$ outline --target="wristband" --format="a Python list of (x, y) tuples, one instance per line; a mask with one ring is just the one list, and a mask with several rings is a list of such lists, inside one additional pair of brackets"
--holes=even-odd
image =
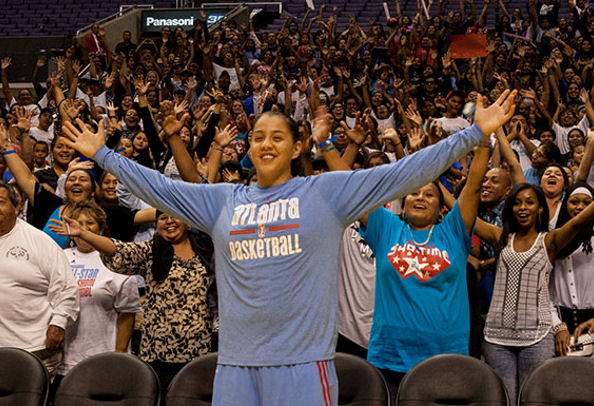
[(568, 328), (566, 323), (563, 322), (553, 327), (553, 331), (555, 335), (562, 331), (568, 331)]
[(10, 154), (17, 153), (17, 151), (13, 149), (11, 150), (9, 150), (2, 152), (2, 155), (5, 156)]
[(125, 150), (125, 147), (122, 147), (118, 149), (114, 152), (119, 153)]
[(218, 151), (223, 152), (223, 149), (213, 145), (212, 144), (211, 148)]
[(326, 149), (322, 149), (322, 151), (327, 152), (331, 151), (336, 149), (334, 145), (330, 144), (331, 145), (324, 148)]
[(332, 142), (336, 141), (338, 137), (334, 136), (323, 142), (318, 145), (318, 149), (319, 147), (320, 149), (332, 144)]

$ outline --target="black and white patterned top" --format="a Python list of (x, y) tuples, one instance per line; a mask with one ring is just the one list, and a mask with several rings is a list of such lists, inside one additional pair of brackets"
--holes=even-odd
[(544, 242), (546, 233), (540, 233), (531, 248), (524, 252), (516, 252), (513, 248), (515, 234), (511, 234), (507, 246), (502, 250), (498, 259), (493, 295), (485, 326), (485, 340), (490, 343), (502, 345), (519, 346), (526, 346), (538, 342), (545, 337), (552, 327), (552, 308), (549, 293), (549, 278), (552, 267)]
[(152, 249), (152, 241), (126, 243), (117, 240), (113, 240), (116, 245), (116, 253), (111, 257), (102, 256), (102, 260), (108, 268), (117, 273), (142, 275), (146, 281), (146, 299), (144, 303), (144, 323), (140, 349), (140, 356), (144, 361), (151, 362), (156, 360), (173, 363), (189, 362), (195, 358), (208, 352), (210, 348), (212, 329), (212, 316), (206, 299), (209, 282), (208, 273), (198, 255), (186, 261), (174, 256), (172, 264), (167, 278), (159, 284), (153, 277), (151, 270), (153, 260)]

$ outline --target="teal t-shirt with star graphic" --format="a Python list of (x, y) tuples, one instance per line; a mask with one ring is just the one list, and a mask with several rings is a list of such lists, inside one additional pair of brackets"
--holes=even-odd
[(368, 360), (377, 367), (399, 372), (406, 372), (418, 363), (434, 355), (445, 353), (468, 354), (469, 332), (469, 306), (466, 279), (466, 266), (471, 243), (457, 203), (442, 222), (435, 225), (428, 240), (430, 230), (417, 231), (408, 227), (407, 223), (383, 207), (369, 214), (367, 228), (361, 232), (376, 255), (376, 282), (374, 314), (368, 353)]

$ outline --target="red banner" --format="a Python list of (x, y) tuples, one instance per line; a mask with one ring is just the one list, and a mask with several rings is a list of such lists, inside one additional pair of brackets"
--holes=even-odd
[(487, 56), (487, 34), (463, 34), (461, 35), (453, 35), (450, 39), (450, 47), (449, 49), (451, 57), (459, 59), (466, 58), (484, 57)]

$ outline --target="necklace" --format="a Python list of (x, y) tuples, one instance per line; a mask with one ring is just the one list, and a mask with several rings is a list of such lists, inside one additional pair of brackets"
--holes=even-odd
[(432, 233), (434, 229), (435, 224), (432, 225), (429, 232), (427, 239), (424, 242), (420, 243), (416, 242), (413, 235), (409, 224), (407, 224), (407, 227), (413, 243), (414, 244), (417, 246), (422, 246), (426, 245), (429, 241), (432, 235)]

